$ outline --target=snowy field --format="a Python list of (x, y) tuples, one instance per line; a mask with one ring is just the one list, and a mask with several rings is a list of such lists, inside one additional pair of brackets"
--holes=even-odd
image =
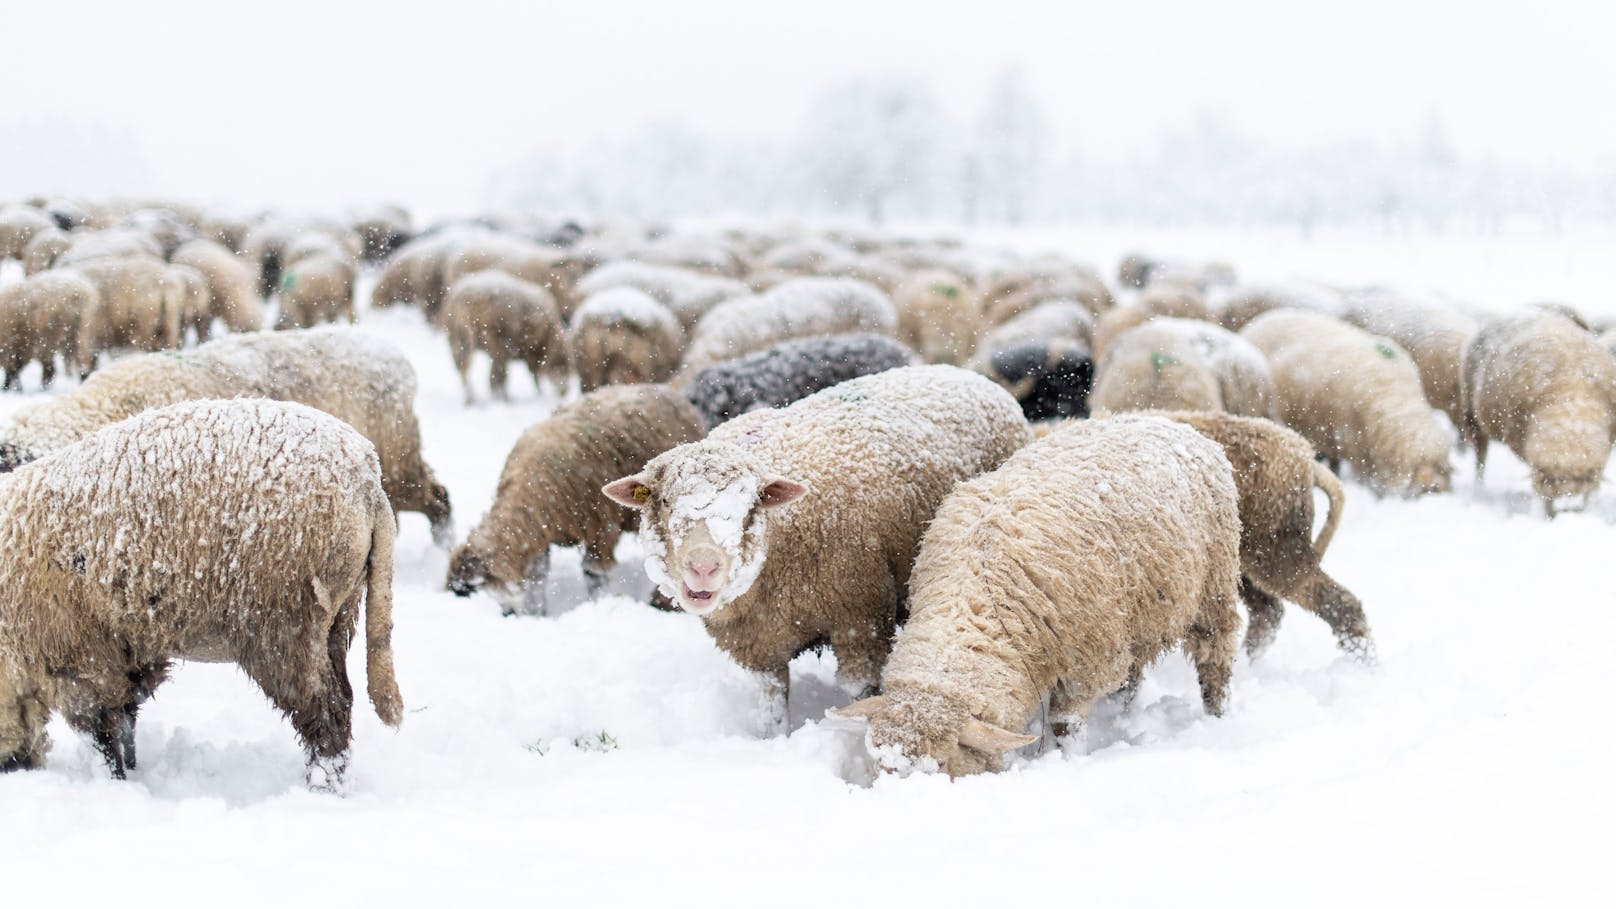
[[(1616, 637), (1616, 487), (1607, 487), (1588, 512), (1545, 521), (1520, 464), (1498, 445), (1483, 489), (1461, 458), (1452, 495), (1381, 501), (1349, 482), (1345, 519), (1324, 566), (1365, 602), (1381, 661), (1366, 669), (1339, 655), (1324, 623), (1292, 607), (1271, 650), (1255, 661), (1240, 656), (1226, 717), (1205, 717), (1189, 663), (1175, 654), (1154, 666), (1130, 710), (1102, 704), (1082, 756), (1030, 748), (1006, 774), (971, 778), (873, 778), (857, 734), (818, 724), (824, 708), (842, 703), (828, 656), (795, 663), (790, 737), (761, 739), (752, 680), (711, 645), (697, 618), (650, 610), (632, 538), (610, 597), (582, 604), (577, 556), (557, 557), (550, 619), (503, 619), (491, 598), (458, 599), (442, 590), (446, 564), (420, 515), (405, 514), (398, 542), (394, 644), (407, 719), (395, 734), (362, 701), (357, 711), (349, 798), (308, 794), (293, 731), (233, 666), (183, 665), (140, 714), (140, 769), (114, 783), (87, 742), (55, 720), (47, 769), (0, 777), (5, 902), (12, 906), (115, 886), (137, 899), (177, 906), (402, 897), (409, 903), (591, 905), (1179, 905), (1196, 898), (1216, 905), (1613, 904), (1605, 865), (1616, 802), (1610, 644)], [(1597, 313), (1616, 310), (1612, 238), (1431, 240), (1360, 235), (1341, 237), (1081, 231), (983, 238), (1036, 250), (1058, 249), (1111, 270), (1123, 249), (1230, 259), (1245, 276), (1391, 281), (1495, 306), (1558, 297)], [(488, 507), (504, 456), (519, 433), (554, 407), (518, 372), (512, 404), (464, 407), (445, 344), (412, 311), (365, 312), (360, 324), (406, 349), (418, 369), (426, 457), (451, 492), (461, 537)], [(0, 397), (0, 417), (39, 395), (32, 367), (23, 394)], [(363, 647), (354, 646), (349, 673), (363, 680)]]

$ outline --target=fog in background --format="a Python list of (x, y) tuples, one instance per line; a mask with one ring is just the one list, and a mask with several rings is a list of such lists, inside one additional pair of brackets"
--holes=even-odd
[(1274, 2), (1092, 4), (977, 4), (499, 3), (476, 0), (418, 7), (395, 3), (153, 4), (55, 3), (8, 7), (4, 51), (11, 89), (0, 103), (0, 199), (37, 193), (162, 196), (240, 208), (338, 209), (352, 203), (393, 200), (434, 215), (519, 206), (594, 215), (743, 215), (1008, 224), (1068, 222), (1271, 225), (1372, 225), (1388, 231), (1495, 231), (1514, 224), (1552, 233), (1570, 224), (1616, 222), (1616, 57), (1605, 50), (1611, 16), (1590, 4), (1541, 3), (1502, 11), (1461, 4), (1361, 2), (1331, 6)]

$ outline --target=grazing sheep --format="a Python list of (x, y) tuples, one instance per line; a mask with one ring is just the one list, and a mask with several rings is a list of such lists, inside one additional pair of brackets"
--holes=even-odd
[(882, 674), (882, 692), (835, 712), (868, 720), (867, 743), (885, 771), (940, 771), (955, 776), (1002, 769), (1004, 753), (1037, 740), (1019, 732), (1047, 694), (1056, 735), (1064, 746), (1072, 742), (1095, 701), (1115, 691), (1133, 688), (1145, 666), (1171, 647), (1182, 645), (1195, 666), (1206, 713), (1222, 714), (1237, 646), (1240, 524), (1237, 492), (1230, 465), (1221, 448), (1189, 427), (1156, 417), (1132, 415), (1070, 424), (1026, 447), (993, 472), (962, 483), (942, 502), (922, 541), (909, 588), (911, 612)]
[(52, 384), (56, 371), (56, 356), (62, 356), (65, 369), (73, 373), (78, 370), (77, 350), (81, 315), (96, 304), (97, 292), (93, 284), (74, 271), (45, 271), (0, 290), (0, 346), (5, 352), (5, 389), (17, 388), (17, 374), (32, 360), (41, 365), (41, 386), (47, 388)]
[(1164, 410), (1221, 411), (1241, 415), (1279, 419), (1279, 397), (1265, 356), (1246, 340), (1211, 323), (1187, 319), (1157, 317), (1116, 337), (1100, 360), (1098, 374), (1089, 403), (1095, 411)]
[(998, 324), (1047, 300), (1056, 299), (1073, 300), (1087, 307), (1094, 316), (1114, 307), (1114, 298), (1098, 276), (1084, 269), (1066, 266), (1057, 272), (1034, 270), (1013, 270), (1001, 274), (989, 282), (983, 292), (985, 325)]
[(199, 239), (183, 244), (176, 250), (171, 259), (174, 264), (190, 266), (202, 273), (207, 282), (209, 298), (207, 308), (209, 315), (206, 325), (198, 325), (199, 341), (205, 342), (211, 334), (211, 321), (215, 318), (222, 320), (231, 332), (254, 332), (263, 328), (262, 307), (254, 292), (254, 278), (250, 269), (225, 247), (211, 240)]
[(1081, 417), (1088, 416), (1090, 395), (1093, 382), (1093, 363), (1088, 349), (1081, 341), (1058, 339), (1053, 341), (1025, 341), (995, 350), (984, 357), (981, 352), (973, 361), (973, 368), (1002, 386), (1015, 397), (1028, 421)]
[(107, 258), (78, 263), (72, 268), (96, 286), (97, 294), (93, 305), (81, 314), (77, 359), (84, 375), (94, 369), (101, 353), (121, 347), (150, 351), (175, 348), (180, 343), (180, 320), (186, 304), (184, 287), (170, 279), (168, 266), (159, 258)]
[(441, 313), (453, 360), (461, 379), (468, 405), (474, 401), (468, 373), (472, 353), (480, 349), (491, 357), (489, 384), (493, 396), (508, 401), (506, 381), (510, 361), (524, 362), (537, 384), (546, 376), (559, 385), (565, 385), (568, 365), (567, 340), (561, 316), (551, 295), (539, 286), (501, 272), (489, 270), (470, 274), (457, 280), (449, 290)]
[(57, 228), (50, 217), (32, 206), (22, 205), (11, 205), (0, 208), (0, 262), (10, 259), (21, 259), (30, 240), (37, 234)]
[(684, 345), (684, 333), (674, 314), (645, 292), (629, 287), (617, 287), (596, 294), (588, 298), (573, 315), (568, 337), (572, 365), (580, 380), (580, 390), (587, 392), (608, 385), (667, 381), (677, 370)]
[(112, 259), (133, 258), (163, 259), (162, 249), (158, 242), (145, 231), (128, 227), (117, 227), (98, 231), (83, 231), (70, 234), (71, 245), (57, 256), (52, 266), (58, 268), (74, 266), (89, 262)]
[(1014, 400), (988, 380), (956, 367), (939, 365), (900, 368), (843, 382), (778, 410), (755, 411), (718, 426), (707, 440), (677, 447), (602, 490), (614, 501), (641, 510), (640, 534), (648, 573), (665, 595), (701, 618), (720, 648), (760, 678), (766, 688), (765, 715), (773, 731), (784, 731), (791, 659), (811, 646), (829, 646), (838, 658), (838, 680), (851, 691), (869, 693), (879, 676), (901, 608), (920, 533), (938, 504), (956, 483), (994, 467), (1027, 442), (1029, 430)]
[(419, 307), (432, 320), (441, 306), (446, 289), (442, 274), (444, 262), (467, 232), (459, 230), (448, 230), (439, 233), (420, 236), (401, 247), (387, 262), (372, 291), (371, 305), (376, 308), (387, 308), (397, 303)]
[(380, 459), (383, 487), (395, 510), (422, 512), (432, 524), (434, 539), (446, 547), (453, 537), (449, 496), (422, 459), (419, 427), (414, 412), (415, 370), (399, 349), (354, 329), (330, 327), (292, 332), (263, 332), (228, 336), (184, 352), (129, 357), (108, 365), (72, 392), (19, 410), (0, 430), (0, 470), (8, 470), (77, 441), (108, 424), (169, 403), (208, 398), (259, 397), (301, 403), (333, 415), (355, 427), (376, 446)]
[(138, 711), (179, 659), (234, 662), (288, 718), (306, 749), (310, 787), (340, 791), (348, 760), (353, 699), (345, 663), (363, 597), (369, 697), (382, 722), (397, 727), (404, 714), (390, 651), (393, 524), (381, 486), (375, 449), (360, 434), (336, 419), (299, 405), (265, 401), (202, 401), (143, 413), (0, 479), (0, 675), (9, 701), (0, 705), (0, 766), (41, 767), (48, 744), (43, 726), (51, 711), (60, 711), (74, 729), (90, 735), (116, 779), (135, 767), (135, 722)]
[(669, 266), (653, 265), (630, 261), (620, 261), (604, 265), (592, 271), (578, 282), (576, 290), (580, 297), (585, 298), (614, 287), (631, 287), (644, 291), (671, 310), (679, 320), (683, 329), (688, 333), (710, 309), (729, 299), (751, 296), (747, 285), (732, 279), (703, 274)]
[(981, 319), (980, 301), (970, 284), (957, 275), (941, 269), (927, 269), (912, 274), (897, 287), (892, 299), (898, 314), (898, 336), (927, 362), (960, 364), (969, 358), (975, 347), (975, 339)]
[(35, 233), (25, 246), (21, 257), (26, 275), (33, 275), (49, 269), (57, 262), (58, 258), (72, 246), (73, 241), (70, 234), (55, 228), (51, 228)]
[(783, 407), (825, 388), (858, 377), (914, 364), (914, 352), (900, 343), (884, 336), (865, 334), (844, 334), (812, 337), (781, 342), (763, 350), (711, 366), (694, 375), (687, 396), (698, 409), (708, 430), (751, 410)]
[(1216, 321), (1230, 331), (1239, 332), (1258, 317), (1274, 309), (1296, 309), (1334, 316), (1343, 309), (1343, 301), (1339, 292), (1323, 286), (1302, 282), (1293, 282), (1279, 285), (1253, 286), (1238, 288), (1224, 300), (1217, 313)]
[(351, 323), (355, 322), (354, 296), (357, 273), (352, 261), (333, 255), (314, 253), (285, 266), (282, 273), (280, 289), (280, 313), (275, 325), (276, 329), (305, 328), (341, 319)]
[[(564, 318), (570, 318), (578, 303), (574, 288), (586, 267), (583, 260), (519, 237), (496, 233), (464, 235), (443, 260), (442, 279), (444, 287), (452, 286), (461, 276), (489, 269), (498, 270), (540, 286), (550, 293)], [(437, 312), (429, 306), (427, 313), (429, 319), (437, 319)]]
[(694, 330), (684, 357), (683, 373), (688, 376), (717, 363), (750, 353), (788, 339), (818, 335), (861, 332), (892, 335), (897, 327), (897, 313), (887, 296), (866, 282), (844, 278), (796, 278), (755, 297), (732, 299), (713, 308), (701, 319)]
[(283, 273), (288, 245), (302, 241), (307, 246), (310, 235), (324, 234), (340, 247), (347, 230), (334, 222), (320, 220), (280, 217), (272, 217), (254, 225), (242, 241), (241, 256), (258, 273), (258, 291), (261, 299), (267, 302), (276, 291), (283, 291)]
[(1465, 346), (1478, 329), (1476, 321), (1452, 308), (1423, 303), (1381, 291), (1357, 294), (1347, 298), (1341, 317), (1346, 322), (1371, 333), (1392, 339), (1408, 351), (1418, 369), (1427, 402), (1448, 415), (1455, 427), (1462, 426), (1464, 419), (1460, 386), (1460, 363)]
[[(1184, 423), (1221, 445), (1232, 466), (1239, 497), (1241, 577), (1241, 598), (1247, 605), (1249, 617), (1244, 647), (1255, 656), (1272, 642), (1282, 615), (1281, 600), (1292, 600), (1328, 623), (1341, 649), (1367, 663), (1373, 659), (1373, 646), (1361, 601), (1323, 571), (1320, 562), (1339, 525), (1344, 504), (1344, 494), (1336, 476), (1315, 459), (1313, 447), (1300, 435), (1270, 420), (1208, 412), (1168, 411), (1151, 414)], [(1312, 490), (1315, 486), (1324, 492), (1330, 506), (1317, 539), (1313, 539), (1314, 505)]]
[(450, 557), (447, 588), (463, 598), (484, 587), (500, 604), (505, 615), (544, 613), (543, 593), (551, 546), (582, 546), (584, 574), (591, 597), (598, 593), (615, 563), (615, 548), (621, 533), (635, 528), (638, 515), (599, 497), (600, 487), (674, 447), (703, 437), (699, 414), (678, 393), (664, 385), (618, 385), (584, 395), (522, 433), (506, 460), (491, 510)]
[(1568, 499), (1581, 496), (1584, 505), (1598, 488), (1616, 436), (1616, 361), (1595, 337), (1567, 318), (1547, 311), (1528, 312), (1497, 320), (1480, 328), (1466, 347), (1462, 363), (1462, 392), (1466, 418), (1461, 430), (1475, 448), (1478, 478), (1485, 465), (1490, 439), (1501, 441), (1531, 468), (1533, 491), (1542, 498), (1551, 518)]
[(383, 205), (373, 207), (363, 212), (354, 219), (352, 228), (360, 243), (360, 253), (364, 261), (374, 263), (385, 262), (392, 253), (411, 239), (413, 232), (408, 212), (396, 205)]
[(1373, 490), (1411, 495), (1450, 489), (1449, 438), (1425, 398), (1418, 371), (1408, 353), (1392, 340), (1370, 334), (1331, 317), (1303, 310), (1273, 310), (1252, 321), (1240, 334), (1266, 355), (1279, 397), (1283, 422), (1304, 435), (1335, 469), (1346, 459)]

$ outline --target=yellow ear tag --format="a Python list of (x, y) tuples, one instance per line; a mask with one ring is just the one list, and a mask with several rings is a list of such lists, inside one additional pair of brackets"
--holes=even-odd
[(648, 486), (642, 485), (637, 485), (633, 491), (633, 498), (638, 501), (645, 501), (650, 498), (651, 492)]

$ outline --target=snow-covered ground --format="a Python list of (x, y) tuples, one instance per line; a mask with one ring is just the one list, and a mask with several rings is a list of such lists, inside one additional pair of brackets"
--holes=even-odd
[[(1519, 463), (1498, 446), (1483, 490), (1461, 459), (1453, 495), (1378, 501), (1355, 483), (1325, 567), (1363, 599), (1378, 642), (1380, 665), (1366, 669), (1339, 655), (1322, 622), (1292, 607), (1270, 652), (1238, 663), (1227, 716), (1204, 717), (1189, 664), (1176, 654), (1153, 667), (1131, 710), (1102, 705), (1083, 757), (1034, 752), (997, 777), (873, 779), (857, 734), (818, 724), (823, 708), (842, 702), (829, 659), (806, 656), (796, 663), (790, 737), (761, 739), (752, 680), (713, 647), (696, 619), (639, 604), (648, 587), (629, 539), (615, 596), (566, 607), (550, 619), (503, 619), (491, 598), (458, 599), (442, 590), (447, 555), (432, 546), (424, 518), (405, 514), (398, 543), (394, 648), (408, 716), (396, 734), (359, 705), (349, 798), (306, 793), (294, 733), (233, 666), (183, 665), (140, 716), (140, 770), (114, 783), (88, 744), (57, 720), (47, 769), (0, 777), (1, 866), (7, 903), (112, 889), (177, 906), (385, 896), (470, 906), (480, 899), (607, 905), (1001, 905), (1122, 901), (1124, 905), (1213, 904), (1603, 903), (1613, 896), (1605, 866), (1616, 805), (1609, 646), (1616, 637), (1616, 486), (1600, 495), (1589, 512), (1544, 520)], [(1138, 236), (1079, 232), (1008, 238), (1029, 249), (1062, 248), (1110, 269), (1122, 248), (1228, 258), (1249, 275), (1418, 282), (1490, 305), (1555, 296), (1597, 312), (1616, 310), (1609, 241), (1429, 243), (1423, 260), (1401, 240), (1361, 235), (1335, 248), (1237, 235)], [(553, 407), (518, 373), (511, 403), (464, 407), (445, 344), (412, 311), (365, 312), (360, 324), (406, 349), (419, 371), (426, 456), (451, 491), (462, 536), (488, 506), (505, 453), (519, 433)], [(553, 599), (570, 605), (582, 596), (576, 556), (557, 558)], [(23, 394), (0, 397), (0, 417), (39, 395), (33, 368)], [(363, 679), (363, 648), (354, 647), (350, 675)]]

